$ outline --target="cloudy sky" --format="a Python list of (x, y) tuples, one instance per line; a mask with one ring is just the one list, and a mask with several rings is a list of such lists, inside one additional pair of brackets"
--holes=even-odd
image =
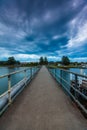
[(73, 61), (87, 61), (87, 1), (85, 0), (0, 0), (0, 60), (5, 60), (10, 56), (15, 56), (16, 59), (22, 61), (37, 61), (40, 56), (46, 56), (51, 60), (56, 60), (54, 61), (60, 60), (63, 55), (69, 56), (69, 58)]

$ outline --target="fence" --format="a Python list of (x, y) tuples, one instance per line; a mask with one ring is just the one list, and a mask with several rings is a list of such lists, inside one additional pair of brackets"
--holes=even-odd
[(78, 74), (73, 72), (71, 72), (67, 70), (55, 68), (51, 68), (49, 67), (48, 69), (49, 71), (56, 80), (65, 91), (66, 92), (67, 92), (71, 99), (76, 102), (81, 109), (83, 113), (84, 112), (87, 116), (87, 76), (85, 75)]
[[(16, 97), (25, 87), (33, 78), (39, 70), (40, 68), (40, 66), (36, 67), (35, 67), (24, 69), (19, 71), (13, 72), (12, 73), (1, 76), (0, 75), (0, 79), (7, 78), (8, 83), (7, 87), (8, 85), (7, 91), (1, 94), (0, 97), (0, 115), (4, 112), (7, 107), (11, 104)], [(19, 74), (19, 73), (23, 73), (24, 75), (23, 79), (13, 86), (12, 87), (11, 79), (12, 81), (11, 77), (14, 75)], [(0, 85), (1, 87), (1, 83)]]

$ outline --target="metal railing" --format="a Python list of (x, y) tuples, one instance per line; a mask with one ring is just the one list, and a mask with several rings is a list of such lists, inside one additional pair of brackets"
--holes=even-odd
[[(6, 91), (0, 95), (0, 115), (4, 112), (6, 108), (10, 105), (15, 98), (24, 88), (33, 78), (38, 71), (39, 71), (41, 67), (39, 66), (35, 67), (29, 67), (29, 68), (14, 72), (12, 72), (12, 73), (0, 76), (0, 79), (6, 78), (7, 76), (8, 83), (8, 87), (7, 91)], [(12, 87), (11, 81), (11, 77), (16, 74), (20, 74), (18, 73), (23, 73), (24, 76), (23, 76), (22, 80), (21, 80), (16, 84), (13, 86)]]
[(49, 71), (56, 80), (63, 88), (68, 94), (72, 100), (76, 102), (81, 109), (83, 113), (84, 112), (86, 115), (87, 113), (87, 76), (85, 75), (78, 74), (67, 70), (56, 68), (52, 68), (48, 67), (48, 69)]

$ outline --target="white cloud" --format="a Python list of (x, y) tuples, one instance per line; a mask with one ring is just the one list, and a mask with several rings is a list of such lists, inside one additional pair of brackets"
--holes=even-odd
[(87, 4), (78, 15), (79, 16), (75, 16), (77, 17), (73, 19), (70, 23), (70, 24), (69, 39), (68, 44), (63, 47), (71, 48), (70, 49), (72, 48), (82, 47), (84, 47), (82, 46), (87, 45), (87, 20), (85, 16), (85, 12), (87, 11)]
[(64, 33), (60, 35), (55, 35), (51, 38), (54, 40), (60, 39), (61, 38), (68, 35), (66, 34), (68, 33)]
[(39, 56), (34, 54), (16, 54), (14, 55), (16, 59), (24, 60), (28, 61), (27, 60), (31, 59), (36, 60), (34, 59), (39, 59)]
[(83, 0), (73, 0), (72, 6), (75, 8), (76, 8), (82, 4), (83, 2)]
[(85, 24), (83, 26), (79, 26), (78, 28), (78, 32), (77, 32), (76, 36), (70, 38), (70, 40), (68, 42), (67, 47), (70, 48), (74, 48), (82, 46), (86, 44), (87, 44), (87, 23), (83, 23)]
[(58, 39), (62, 36), (56, 35), (55, 35), (51, 38), (54, 40)]
[(71, 61), (78, 62), (87, 62), (87, 57), (80, 57), (76, 58), (70, 58)]
[(7, 59), (9, 57), (13, 56), (17, 59), (16, 60), (24, 61), (31, 60), (29, 61), (34, 60), (38, 60), (39, 58), (39, 56), (34, 54), (25, 54), (19, 53), (21, 54), (15, 54), (15, 51), (11, 51), (5, 48), (1, 47), (0, 48), (0, 60), (3, 60), (4, 58)]
[(12, 55), (10, 54), (14, 52), (13, 51), (9, 51), (8, 49), (1, 47), (0, 48), (0, 60), (4, 60), (2, 59), (7, 58)]
[(6, 23), (1, 23), (0, 21), (0, 43), (4, 43), (2, 44), (7, 43), (12, 44), (17, 43), (24, 38), (27, 34), (21, 29), (13, 28), (11, 25), (10, 27), (6, 25), (4, 24)]

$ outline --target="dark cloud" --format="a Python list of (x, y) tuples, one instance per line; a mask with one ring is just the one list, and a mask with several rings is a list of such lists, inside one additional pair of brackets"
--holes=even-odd
[[(0, 47), (3, 48), (2, 51), (6, 49), (8, 54), (8, 55), (13, 54), (28, 54), (45, 55), (49, 56), (52, 55), (56, 56), (58, 55), (58, 51), (60, 55), (63, 51), (66, 55), (70, 55), (74, 47), (74, 42), (76, 45), (76, 47), (83, 48), (86, 46), (86, 30), (85, 32), (83, 31), (87, 24), (87, 17), (86, 13), (87, 7), (87, 2), (84, 0), (6, 0), (1, 0), (0, 3)], [(74, 56), (78, 53), (77, 52), (74, 54), (70, 56), (72, 57), (76, 57)], [(83, 36), (84, 34), (84, 37), (79, 37), (81, 32)], [(80, 31), (81, 29), (82, 27), (82, 31)], [(84, 50), (80, 51), (83, 52), (83, 51)], [(87, 55), (86, 52), (85, 55)], [(84, 55), (85, 54), (81, 55), (84, 56)], [(78, 54), (81, 56), (79, 53)]]

